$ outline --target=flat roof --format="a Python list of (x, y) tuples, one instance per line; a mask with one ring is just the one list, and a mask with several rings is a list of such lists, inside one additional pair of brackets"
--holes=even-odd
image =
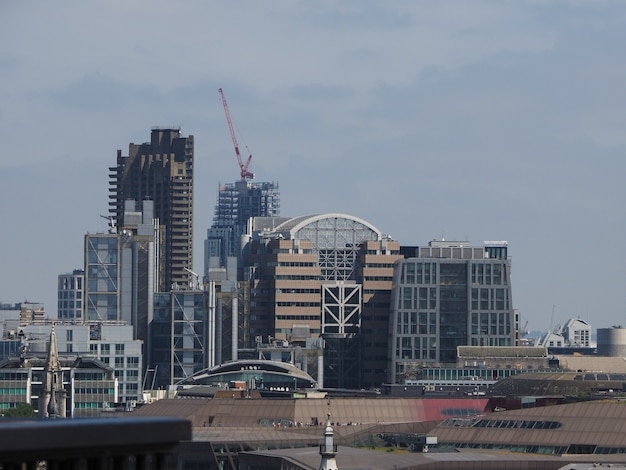
[(21, 461), (26, 454), (29, 460), (63, 458), (99, 456), (104, 453), (126, 455), (131, 448), (133, 453), (164, 453), (174, 450), (181, 441), (192, 440), (191, 423), (185, 419), (164, 417), (139, 418), (31, 419), (17, 420), (5, 419), (0, 422), (0, 462)]

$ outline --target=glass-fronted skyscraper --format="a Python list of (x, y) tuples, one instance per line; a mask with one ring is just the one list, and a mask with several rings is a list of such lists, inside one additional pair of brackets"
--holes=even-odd
[(417, 256), (401, 260), (396, 266), (394, 273), (394, 286), (392, 294), (392, 317), (390, 332), (392, 337), (390, 377), (391, 383), (398, 383), (412, 376), (418, 368), (425, 364), (437, 364), (456, 363), (458, 346), (513, 346), (515, 342), (515, 318), (513, 309), (510, 276), (510, 261), (506, 242), (486, 242), (480, 247), (473, 247), (467, 242), (431, 241), (429, 245), (416, 250)]

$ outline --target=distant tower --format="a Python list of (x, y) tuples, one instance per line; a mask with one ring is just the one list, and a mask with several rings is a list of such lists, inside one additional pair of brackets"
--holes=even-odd
[(110, 194), (109, 211), (117, 227), (128, 225), (125, 214), (125, 201), (132, 199), (140, 203), (146, 199), (154, 202), (154, 218), (158, 219), (163, 232), (161, 238), (159, 276), (159, 292), (169, 292), (173, 285), (180, 287), (189, 286), (192, 281), (192, 276), (185, 268), (193, 270), (193, 176), (194, 142), (193, 136), (183, 137), (179, 128), (152, 128), (150, 142), (139, 144), (129, 143), (129, 155), (124, 157), (119, 149), (117, 153), (117, 165), (110, 168)]
[(246, 242), (241, 238), (249, 235), (249, 219), (253, 217), (278, 217), (280, 213), (280, 196), (278, 182), (254, 182), (243, 180), (233, 183), (220, 185), (212, 226), (208, 230), (205, 245), (205, 273), (208, 277), (209, 259), (218, 257), (220, 267), (227, 267), (227, 261), (229, 257), (237, 257), (241, 266), (241, 252)]
[(44, 379), (43, 396), (39, 404), (39, 416), (45, 418), (66, 418), (66, 392), (63, 386), (63, 376), (58, 355), (57, 344), (54, 323), (52, 323), (48, 353), (46, 364), (44, 368), (45, 377)]
[(335, 457), (337, 453), (337, 449), (334, 443), (333, 434), (334, 434), (330, 419), (330, 413), (328, 413), (327, 422), (324, 435), (324, 443), (320, 447), (321, 462), (319, 469), (322, 470), (338, 470), (338, 468)]

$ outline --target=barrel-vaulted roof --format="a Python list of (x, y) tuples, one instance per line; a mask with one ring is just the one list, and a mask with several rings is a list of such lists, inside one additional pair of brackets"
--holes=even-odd
[(299, 238), (298, 232), (306, 227), (324, 225), (339, 230), (345, 229), (347, 230), (352, 229), (357, 226), (370, 233), (369, 240), (378, 240), (382, 236), (380, 230), (370, 223), (358, 217), (346, 214), (336, 213), (321, 214), (302, 216), (291, 218), (277, 226), (273, 231), (281, 234), (286, 238), (294, 239)]
[(298, 384), (302, 385), (307, 384), (307, 387), (313, 387), (316, 381), (308, 374), (290, 363), (277, 361), (261, 360), (240, 360), (225, 363), (211, 368), (200, 371), (190, 377), (184, 379), (178, 384), (183, 385), (209, 383), (217, 381), (222, 382), (226, 382), (257, 377), (267, 377), (272, 376), (281, 382), (290, 383), (295, 379), (298, 379)]

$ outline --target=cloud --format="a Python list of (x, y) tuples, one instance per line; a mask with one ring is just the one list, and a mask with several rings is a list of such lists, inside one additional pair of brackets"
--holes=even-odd
[[(2, 262), (15, 267), (2, 278), (6, 296), (27, 290), (14, 280), (28, 278), (31, 267), (39, 265), (35, 286), (46, 286), (45, 301), (54, 312), (56, 274), (77, 267), (84, 231), (99, 229), (99, 214), (108, 207), (107, 175), (117, 150), (148, 140), (151, 126), (178, 126), (196, 138), (196, 250), (200, 250), (214, 208), (217, 183), (238, 180), (239, 172), (217, 88), (224, 87), (241, 144), (249, 145), (256, 179), (280, 182), (284, 215), (345, 211), (363, 218), (407, 244), (424, 243), (436, 236), (471, 237), (472, 243), (494, 238), (509, 239), (514, 260), (516, 303), (530, 318), (557, 303), (561, 312), (579, 313), (577, 305), (588, 304), (608, 316), (623, 309), (626, 249), (620, 239), (626, 231), (621, 203), (626, 195), (621, 179), (625, 169), (624, 153), (626, 8), (619, 2), (472, 2), (282, 1), (207, 2), (191, 0), (182, 4), (160, 1), (74, 3), (14, 2), (0, 6), (0, 26), (7, 41), (0, 41), (0, 115), (2, 215), (14, 225), (29, 231), (27, 236), (3, 239)], [(580, 262), (576, 256), (589, 245), (611, 247), (610, 278), (587, 253)], [(41, 228), (53, 227), (42, 248), (26, 250), (41, 237)], [(28, 270), (16, 254), (29, 252)], [(561, 273), (571, 290), (555, 285)]]
[(97, 113), (121, 112), (140, 104), (144, 105), (151, 103), (155, 104), (162, 101), (164, 97), (151, 85), (138, 86), (133, 84), (124, 84), (104, 74), (96, 74), (81, 78), (60, 90), (51, 90), (43, 93), (43, 96), (36, 96), (32, 98), (39, 100), (48, 98), (56, 108), (69, 108), (90, 114)]

